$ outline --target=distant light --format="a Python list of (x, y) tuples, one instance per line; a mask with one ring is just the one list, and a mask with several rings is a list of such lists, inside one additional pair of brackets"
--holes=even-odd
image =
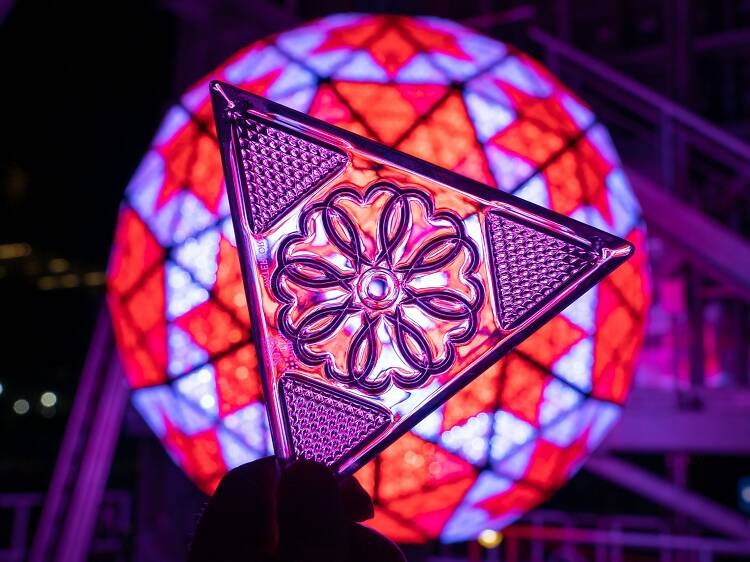
[(488, 529), (484, 529), (478, 536), (478, 541), (481, 546), (487, 549), (495, 548), (500, 545), (503, 539), (503, 535), (499, 532), (494, 530)]
[(750, 514), (750, 476), (743, 476), (738, 481), (738, 506), (740, 510), (744, 513)]
[(31, 254), (31, 246), (26, 243), (12, 243), (8, 244), (0, 244), (0, 259), (14, 259), (27, 256)]
[(4, 387), (2, 383), (0, 383), (0, 394), (1, 396), (4, 390)]
[(30, 405), (28, 401), (24, 399), (19, 399), (14, 402), (13, 407), (14, 412), (19, 415), (24, 415), (28, 413), (30, 409)]
[(83, 281), (85, 285), (90, 286), (100, 286), (105, 284), (106, 280), (106, 273), (98, 271), (92, 271), (94, 272), (89, 272), (83, 275)]
[(40, 398), (40, 402), (45, 408), (50, 408), (56, 405), (57, 401), (57, 397), (55, 393), (48, 391), (42, 394)]
[(55, 277), (49, 276), (45, 276), (38, 279), (37, 284), (38, 288), (42, 290), (49, 290), (54, 289), (58, 287), (58, 279)]
[(49, 261), (48, 266), (49, 271), (55, 273), (60, 273), (64, 272), (68, 270), (70, 266), (70, 262), (63, 258), (56, 258)]

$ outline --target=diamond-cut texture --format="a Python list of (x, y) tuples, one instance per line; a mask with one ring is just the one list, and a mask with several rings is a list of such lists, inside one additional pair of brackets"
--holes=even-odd
[(487, 218), (487, 232), (492, 259), (492, 271), (502, 328), (511, 330), (525, 320), (554, 295), (595, 264), (597, 257), (596, 253), (587, 249), (508, 218), (498, 213), (490, 213)]
[(256, 234), (263, 232), (277, 221), (285, 212), (302, 198), (338, 173), (347, 163), (347, 156), (330, 148), (305, 140), (255, 118), (243, 118), (236, 123), (245, 183), (245, 195), (249, 212), (252, 231)]
[(376, 437), (387, 427), (391, 420), (390, 412), (386, 409), (370, 403), (356, 397), (299, 376), (287, 374), (280, 379), (281, 395), (286, 409), (289, 434), (296, 457), (320, 462), (330, 466), (335, 464), (351, 451), (365, 445)]

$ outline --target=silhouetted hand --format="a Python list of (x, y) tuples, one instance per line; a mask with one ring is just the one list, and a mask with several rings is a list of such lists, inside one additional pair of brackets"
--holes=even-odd
[(188, 562), (247, 562), (251, 561), (296, 562), (405, 562), (405, 557), (396, 545), (380, 534), (357, 523), (373, 517), (373, 502), (357, 481), (352, 476), (339, 480), (323, 465), (309, 461), (297, 461), (282, 471), (274, 457), (267, 457), (234, 469), (225, 475), (202, 515), (196, 529)]

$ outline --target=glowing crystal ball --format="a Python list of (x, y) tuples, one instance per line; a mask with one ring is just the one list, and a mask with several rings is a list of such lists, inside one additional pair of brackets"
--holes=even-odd
[(574, 473), (616, 420), (631, 383), (635, 359), (642, 340), (649, 292), (644, 237), (639, 209), (607, 132), (587, 107), (534, 60), (508, 46), (447, 20), (338, 14), (249, 45), (194, 87), (169, 112), (128, 188), (120, 213), (109, 271), (109, 304), (119, 349), (137, 407), (179, 466), (209, 494), (227, 469), (271, 453), (253, 345), (209, 101), (208, 79), (223, 80), (619, 235), (639, 247), (637, 255), (356, 474), (376, 500), (376, 515), (372, 525), (399, 542), (418, 542), (435, 538), (448, 542), (475, 538), (483, 529), (499, 529), (545, 499)]

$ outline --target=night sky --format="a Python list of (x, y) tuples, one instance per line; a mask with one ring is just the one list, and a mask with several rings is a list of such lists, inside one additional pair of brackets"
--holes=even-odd
[[(3, 115), (0, 155), (0, 244), (27, 244), (20, 249), (27, 256), (0, 261), (0, 307), (2, 319), (0, 382), (0, 424), (4, 449), (0, 459), (0, 489), (44, 490), (92, 332), (93, 323), (104, 296), (99, 274), (106, 266), (119, 200), (172, 96), (175, 18), (151, 2), (133, 0), (113, 3), (18, 2), (0, 29), (0, 61), (6, 77), (1, 90)], [(39, 397), (47, 389), (58, 394), (58, 404), (43, 417)], [(24, 416), (13, 415), (12, 405), (17, 399), (27, 399), (32, 410)]]

